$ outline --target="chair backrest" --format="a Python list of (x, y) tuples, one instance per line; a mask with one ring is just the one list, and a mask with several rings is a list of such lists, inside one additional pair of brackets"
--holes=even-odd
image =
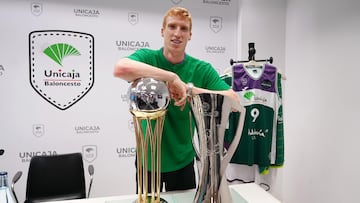
[(29, 203), (45, 201), (50, 201), (74, 199), (86, 198), (86, 191), (83, 161), (81, 153), (70, 153), (72, 154), (67, 154), (47, 156), (35, 156), (31, 158), (29, 167), (26, 190), (26, 198), (25, 202)]

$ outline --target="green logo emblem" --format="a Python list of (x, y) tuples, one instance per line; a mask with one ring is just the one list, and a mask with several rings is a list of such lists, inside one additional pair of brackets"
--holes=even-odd
[(253, 92), (249, 91), (245, 93), (244, 96), (247, 100), (252, 100), (250, 99), (256, 95), (253, 93)]
[(71, 45), (62, 43), (58, 43), (56, 44), (50, 45), (50, 46), (46, 48), (43, 52), (57, 63), (62, 66), (62, 60), (65, 56), (76, 55), (78, 56), (81, 55), (79, 51)]

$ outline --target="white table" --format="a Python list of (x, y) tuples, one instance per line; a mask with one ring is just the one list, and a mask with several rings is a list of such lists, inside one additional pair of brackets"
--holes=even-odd
[[(238, 184), (229, 186), (233, 196), (233, 203), (239, 203), (234, 201), (234, 194), (236, 193), (237, 198), (241, 198), (243, 203), (280, 203), (280, 201), (267, 192), (261, 187), (254, 183), (248, 183), (246, 184)], [(57, 201), (52, 203), (133, 203), (137, 199), (137, 195), (132, 194), (130, 195), (114, 196), (93, 198), (62, 201)], [(169, 203), (191, 203), (194, 196), (195, 191), (194, 190), (190, 191), (163, 193), (160, 195)], [(183, 200), (186, 199), (186, 202)]]
[(280, 201), (273, 196), (258, 185), (254, 183), (248, 183), (246, 184), (242, 184), (230, 185), (230, 188), (234, 189), (237, 192), (249, 203), (281, 203), (281, 201)]

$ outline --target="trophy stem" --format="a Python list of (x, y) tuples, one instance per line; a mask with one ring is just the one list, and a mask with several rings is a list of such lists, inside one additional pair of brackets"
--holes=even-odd
[(155, 135), (151, 126), (151, 120), (148, 118), (146, 118), (147, 126), (146, 131), (147, 129), (147, 135), (151, 135), (152, 136), (148, 136), (150, 140), (150, 147), (151, 165), (151, 202), (154, 202), (155, 200), (155, 192), (154, 194), (155, 189), (155, 185), (153, 184), (155, 180), (155, 175), (154, 170), (155, 172), (155, 167), (154, 163), (156, 163), (155, 156), (156, 135)]
[[(163, 131), (164, 119), (165, 118), (164, 116), (159, 118), (157, 123), (156, 124), (156, 133), (154, 134), (158, 135), (157, 140), (157, 146), (156, 144), (157, 154), (156, 161), (157, 165), (156, 167), (157, 169), (161, 169), (161, 146), (162, 136), (161, 136)], [(156, 192), (157, 192), (156, 196), (159, 198), (160, 198), (160, 194), (161, 188), (160, 189), (161, 183), (161, 170), (157, 170), (156, 173), (156, 187), (157, 185)]]
[[(143, 182), (142, 178), (144, 176), (140, 174), (143, 174), (142, 170), (143, 168), (141, 167), (143, 163), (142, 162), (142, 147), (138, 147), (136, 151), (136, 155), (137, 181), (138, 200), (142, 199), (142, 184), (138, 184)], [(135, 116), (134, 115), (133, 120), (136, 138), (136, 144), (137, 146), (141, 146), (142, 144), (142, 140), (143, 138), (139, 132), (141, 132), (141, 123), (140, 125), (138, 118), (137, 120)]]
[[(142, 112), (130, 111), (133, 115), (135, 134), (136, 135), (137, 155), (138, 195), (137, 203), (166, 203), (166, 201), (160, 197), (161, 171), (161, 141), (164, 122), (166, 110), (161, 111), (153, 112)], [(150, 165), (150, 177), (148, 177), (148, 165)], [(149, 189), (149, 181), (151, 183)], [(149, 193), (150, 188), (151, 192)]]

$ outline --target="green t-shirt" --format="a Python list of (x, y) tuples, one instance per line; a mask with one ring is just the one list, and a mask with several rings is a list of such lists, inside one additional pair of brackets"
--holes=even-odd
[[(189, 117), (189, 113), (190, 109), (188, 103), (181, 112), (180, 107), (174, 106), (174, 102), (171, 101), (166, 114), (164, 125), (162, 138), (161, 159), (161, 172), (169, 172), (178, 170), (186, 166), (193, 160), (195, 153), (192, 144)], [(208, 63), (185, 54), (184, 62), (177, 64), (172, 64), (166, 60), (161, 49), (158, 50), (140, 49), (128, 57), (133, 60), (139, 61), (159, 68), (176, 73), (184, 83), (192, 82), (194, 86), (212, 90), (226, 90), (230, 88), (219, 76), (215, 69)]]

